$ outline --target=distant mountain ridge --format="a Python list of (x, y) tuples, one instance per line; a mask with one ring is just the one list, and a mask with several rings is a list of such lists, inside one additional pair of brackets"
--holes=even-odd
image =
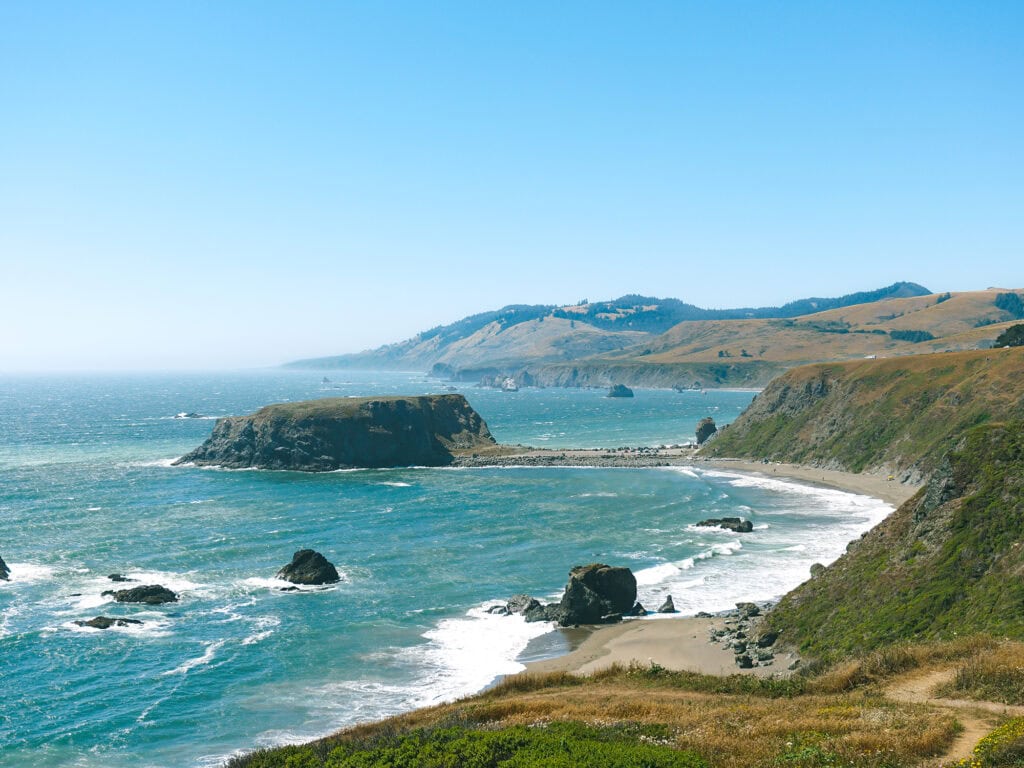
[[(491, 327), (495, 333), (502, 333), (522, 324), (549, 319), (567, 321), (573, 331), (577, 322), (595, 330), (622, 334), (661, 334), (682, 322), (698, 320), (715, 320), (792, 318), (811, 313), (887, 299), (929, 295), (930, 291), (919, 284), (908, 282), (898, 282), (878, 290), (854, 293), (835, 298), (805, 298), (777, 307), (722, 309), (706, 309), (672, 298), (663, 299), (632, 294), (609, 301), (591, 302), (584, 300), (574, 305), (509, 305), (500, 309), (475, 314), (450, 324), (434, 327), (407, 340), (358, 353), (301, 360), (289, 363), (286, 367), (309, 368), (340, 368), (373, 365), (395, 367), (404, 364), (431, 366), (441, 360), (449, 347)], [(602, 343), (594, 344), (591, 354), (623, 348), (638, 340), (636, 336), (623, 336), (611, 344), (609, 337), (601, 335)], [(496, 355), (493, 364), (502, 364), (501, 358)], [(526, 356), (519, 363), (533, 362)]]

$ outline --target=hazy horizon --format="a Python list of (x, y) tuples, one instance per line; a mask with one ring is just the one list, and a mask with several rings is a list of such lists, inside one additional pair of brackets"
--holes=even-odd
[(1024, 7), (1014, 3), (826, 6), (808, 2), (703, 6), (658, 1), (639, 8), (581, 3), (487, 7), (467, 3), (362, 5), (237, 3), (198, 6), (43, 2), (0, 7), (0, 161), (1, 371), (246, 370), (368, 349), (507, 304), (564, 304), (636, 294), (670, 297), (708, 308), (776, 305), (811, 296), (832, 297), (912, 280), (936, 292), (1024, 287), (1024, 158), (1020, 136), (1024, 107), (1015, 95), (1024, 76)]

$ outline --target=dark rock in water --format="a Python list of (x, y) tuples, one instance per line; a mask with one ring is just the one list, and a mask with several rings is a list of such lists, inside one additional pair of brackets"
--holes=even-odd
[(694, 618), (713, 618), (713, 614), (708, 612), (702, 611), (696, 614)]
[(340, 577), (334, 565), (329, 562), (323, 555), (310, 549), (304, 549), (294, 553), (292, 561), (278, 571), (277, 577), (295, 584), (318, 585), (338, 582)]
[(130, 582), (135, 580), (130, 579), (118, 573), (108, 575), (108, 579), (114, 582)]
[(755, 603), (749, 602), (740, 602), (735, 604), (741, 618), (748, 618), (760, 615), (760, 609)]
[(300, 591), (298, 587), (294, 586), (290, 586), (288, 587), (283, 587), (279, 589), (279, 591), (284, 592), (296, 592)]
[(716, 434), (717, 430), (714, 420), (710, 417), (706, 417), (699, 420), (696, 430), (696, 438), (698, 445), (705, 443), (712, 435)]
[(177, 414), (172, 418), (179, 419), (195, 419), (202, 418), (201, 414), (193, 412), (181, 412)]
[(494, 615), (507, 615), (510, 613), (505, 605), (494, 605), (486, 609), (486, 613)]
[(634, 397), (634, 392), (627, 386), (620, 384), (615, 384), (610, 389), (606, 397), (623, 398), (630, 398)]
[(528, 611), (540, 605), (540, 602), (531, 596), (523, 594), (518, 594), (509, 599), (505, 606), (507, 613), (512, 614), (524, 614)]
[(139, 620), (120, 618), (112, 618), (103, 616), (99, 616), (89, 620), (77, 620), (73, 623), (79, 626), (86, 626), (99, 629), (107, 629), (113, 626), (118, 626), (141, 625), (143, 622)]
[(178, 596), (172, 591), (160, 585), (147, 585), (125, 590), (111, 591), (103, 591), (102, 595), (112, 595), (117, 602), (130, 603), (159, 604), (178, 601)]
[(216, 422), (211, 437), (198, 448), (177, 460), (175, 464), (191, 463), (202, 466), (247, 467), (308, 471), (324, 471), (356, 467), (439, 466), (451, 464), (456, 454), (492, 448), (495, 442), (483, 420), (461, 394), (405, 397), (330, 398), (267, 406), (248, 416), (221, 418)]
[(673, 599), (671, 595), (668, 595), (662, 605), (658, 608), (658, 613), (673, 613), (677, 612), (675, 608)]
[(713, 518), (700, 521), (695, 525), (705, 527), (718, 527), (736, 532), (746, 533), (753, 531), (753, 525), (751, 521), (742, 519), (737, 517), (725, 517), (723, 518)]
[(0, 556), (0, 580), (9, 580), (10, 571), (7, 565)]
[(622, 614), (618, 613), (612, 613), (604, 615), (600, 619), (600, 623), (604, 624), (617, 623), (621, 622), (623, 618)]

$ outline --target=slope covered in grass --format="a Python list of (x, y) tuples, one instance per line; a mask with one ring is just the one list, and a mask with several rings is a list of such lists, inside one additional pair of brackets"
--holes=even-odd
[(966, 431), (915, 497), (849, 547), (848, 552), (824, 571), (785, 596), (769, 617), (785, 640), (811, 654), (827, 658), (871, 649), (900, 641), (951, 638), (980, 632), (1024, 640), (1024, 421), (988, 424)]
[(1024, 417), (1024, 348), (1003, 349), (812, 365), (794, 369), (773, 381), (732, 425), (701, 451), (705, 456), (761, 458), (822, 466), (856, 472), (874, 470), (897, 473), (907, 480), (924, 478), (967, 429), (988, 422)]

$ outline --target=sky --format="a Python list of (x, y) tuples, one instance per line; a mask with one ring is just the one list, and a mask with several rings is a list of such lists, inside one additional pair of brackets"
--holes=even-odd
[(678, 298), (707, 308), (774, 305), (809, 296), (836, 296), (909, 279), (938, 292), (1024, 285), (1024, 3), (1016, 2), (594, 2), (216, 2), (57, 2), (0, 3), (0, 372), (35, 370), (227, 369), (256, 367), (374, 347), (468, 315), (514, 303), (566, 304), (633, 293)]

